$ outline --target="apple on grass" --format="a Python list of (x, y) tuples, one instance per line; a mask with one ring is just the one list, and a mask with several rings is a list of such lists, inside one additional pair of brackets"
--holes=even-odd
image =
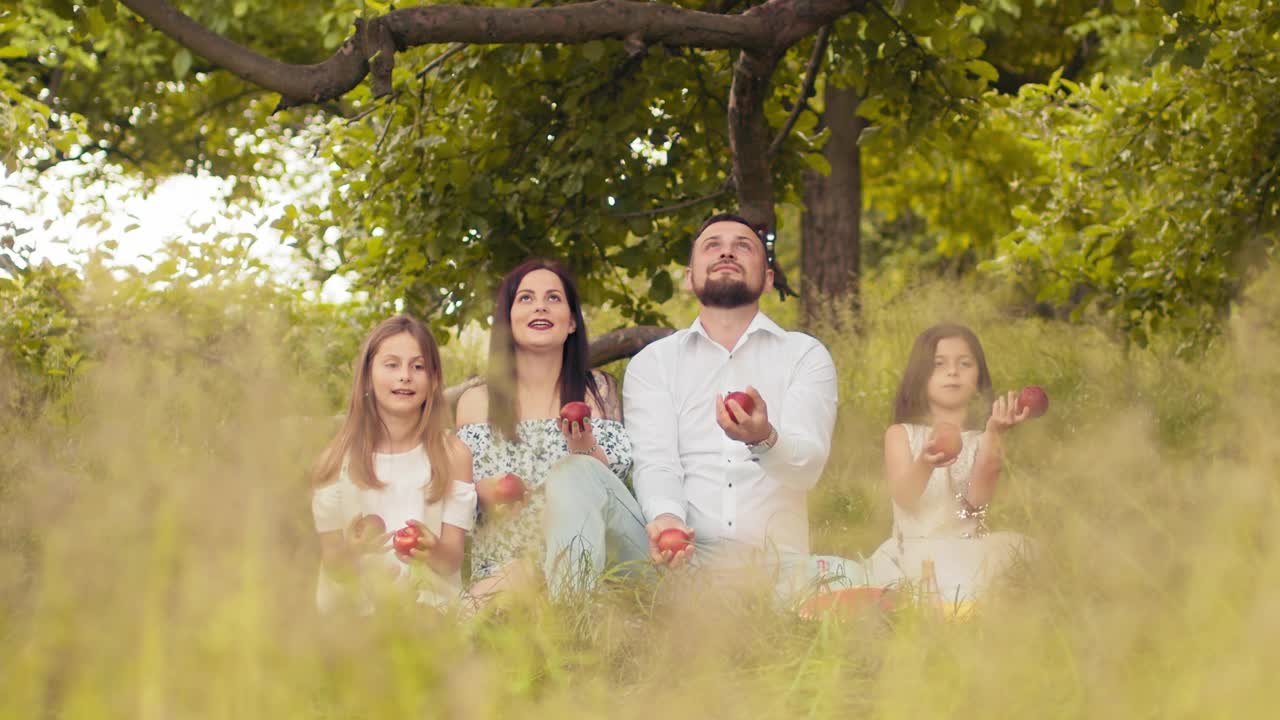
[(1015, 411), (1020, 413), (1024, 407), (1030, 410), (1029, 416), (1035, 418), (1043, 416), (1048, 411), (1049, 401), (1046, 391), (1042, 387), (1035, 385), (1030, 385), (1022, 388), (1017, 401)]
[(497, 479), (494, 491), (494, 499), (497, 504), (504, 505), (516, 503), (524, 499), (526, 495), (526, 487), (521, 477), (513, 473), (507, 473)]
[(754, 411), (754, 402), (751, 396), (741, 391), (734, 391), (727, 394), (724, 399), (726, 410), (730, 417), (735, 423), (739, 421), (728, 404), (731, 401), (735, 402), (741, 408), (743, 412), (749, 415)]
[(669, 551), (673, 554), (678, 553), (691, 545), (691, 536), (680, 528), (668, 528), (660, 532), (656, 540), (656, 546), (660, 552), (665, 552)]
[(959, 455), (962, 448), (962, 439), (960, 427), (948, 422), (938, 422), (933, 427), (930, 440), (925, 449), (930, 453), (939, 453), (943, 455), (942, 462), (950, 461)]

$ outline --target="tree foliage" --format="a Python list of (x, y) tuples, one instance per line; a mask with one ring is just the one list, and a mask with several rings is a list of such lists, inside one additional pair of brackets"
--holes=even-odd
[[(321, 278), (340, 272), (384, 308), (398, 302), (447, 326), (485, 317), (493, 279), (528, 253), (567, 257), (583, 277), (588, 302), (611, 304), (632, 322), (660, 321), (658, 306), (677, 286), (669, 266), (684, 260), (692, 227), (712, 209), (734, 206), (734, 145), (730, 120), (737, 53), (723, 49), (606, 39), (564, 44), (435, 44), (400, 50), (383, 99), (367, 83), (323, 104), (276, 112), (277, 97), (207, 63), (111, 0), (0, 11), (0, 76), (6, 161), (17, 178), (72, 160), (153, 180), (180, 171), (237, 178), (232, 197), (252, 203), (261, 188), (282, 179), (324, 180), (274, 221)], [(807, 74), (816, 39), (802, 39), (776, 62), (761, 111), (772, 135), (765, 148), (783, 244), (795, 243), (805, 169), (830, 170), (822, 151), (832, 119), (824, 114), (821, 90), (828, 84), (855, 89), (869, 127), (860, 141), (870, 268), (944, 267), (1011, 285), (1043, 310), (1060, 314), (1101, 312), (1136, 339), (1167, 322), (1197, 338), (1213, 330), (1257, 258), (1275, 246), (1277, 10), (1264, 2), (1062, 2), (985, 0), (976, 3), (857, 3), (831, 26), (816, 75)], [(392, 9), (376, 3), (235, 2), (177, 3), (208, 29), (283, 62), (314, 63), (331, 56), (349, 39), (354, 20), (374, 21)], [(679, 2), (674, 7), (739, 15), (759, 4)]]

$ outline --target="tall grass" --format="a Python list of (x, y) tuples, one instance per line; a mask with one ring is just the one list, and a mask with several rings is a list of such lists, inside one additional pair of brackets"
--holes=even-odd
[[(1277, 482), (1280, 454), (1272, 426), (1279, 406), (1280, 278), (1273, 272), (1253, 289), (1222, 340), (1192, 360), (1178, 360), (1158, 338), (1151, 349), (1131, 347), (1093, 327), (1011, 316), (966, 288), (939, 284), (890, 298), (868, 291), (859, 333), (840, 332), (853, 318), (818, 328), (840, 370), (841, 412), (834, 452), (810, 505), (815, 550), (852, 555), (871, 552), (889, 532), (889, 503), (878, 468), (890, 400), (913, 336), (944, 318), (972, 324), (986, 346), (997, 388), (1044, 384), (1053, 400), (1049, 415), (1014, 431), (992, 525), (1033, 535), (1040, 550), (1035, 562), (968, 623), (946, 623), (916, 612), (844, 622), (799, 620), (751, 594), (721, 593), (678, 578), (608, 584), (597, 596), (555, 606), (536, 596), (470, 619), (388, 604), (373, 618), (315, 616), (311, 605), (317, 558), (303, 471), (332, 429), (333, 397), (298, 365), (280, 338), (289, 332), (269, 315), (210, 342), (161, 317), (138, 317), (129, 341), (102, 342), (102, 356), (54, 419), (0, 417), (0, 718), (493, 717), (904, 717), (1247, 717), (1268, 715), (1280, 696), (1269, 675), (1280, 659), (1280, 568)], [(481, 368), (482, 341), (446, 345), (446, 363)]]

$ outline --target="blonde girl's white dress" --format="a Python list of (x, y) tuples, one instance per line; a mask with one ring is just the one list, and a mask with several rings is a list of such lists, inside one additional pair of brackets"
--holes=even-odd
[[(919, 581), (925, 559), (933, 561), (939, 590), (944, 599), (963, 600), (978, 597), (1030, 548), (1027, 539), (1016, 532), (988, 532), (983, 522), (986, 508), (973, 508), (964, 499), (974, 467), (981, 436), (978, 431), (964, 431), (962, 435), (962, 451), (954, 464), (933, 471), (915, 507), (910, 510), (893, 503), (893, 535), (879, 547), (868, 562), (874, 584), (884, 585), (905, 580)], [(930, 427), (904, 423), (912, 457), (918, 457), (928, 438)]]
[[(429, 504), (426, 499), (427, 487), (431, 481), (432, 469), (425, 448), (420, 445), (404, 453), (375, 453), (374, 464), (377, 478), (386, 485), (378, 489), (356, 487), (345, 463), (335, 482), (315, 490), (311, 499), (316, 532), (345, 531), (357, 515), (379, 514), (390, 533), (405, 526), (408, 520), (416, 520), (438, 536), (445, 523), (469, 531), (473, 528), (477, 500), (474, 485), (464, 481), (453, 481), (441, 500)], [(403, 587), (409, 593), (417, 589), (417, 602), (441, 606), (457, 598), (461, 590), (460, 571), (443, 577), (422, 566), (414, 569), (398, 560), (392, 551), (364, 556), (361, 567), (360, 594), (355, 600), (361, 613), (372, 613), (373, 605), (370, 589)], [(316, 603), (320, 612), (328, 612), (341, 605), (347, 592), (321, 566), (317, 583)]]

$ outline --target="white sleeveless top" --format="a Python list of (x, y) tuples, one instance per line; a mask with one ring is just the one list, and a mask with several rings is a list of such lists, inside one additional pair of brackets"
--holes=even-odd
[[(357, 515), (377, 514), (383, 519), (389, 533), (407, 525), (408, 520), (416, 520), (438, 536), (446, 523), (470, 532), (474, 523), (477, 499), (474, 484), (455, 480), (440, 502), (426, 503), (426, 492), (432, 476), (431, 467), (425, 448), (420, 445), (404, 453), (374, 453), (375, 474), (385, 487), (375, 489), (357, 487), (351, 478), (345, 463), (335, 482), (314, 491), (312, 499), (313, 516), (317, 533), (344, 531)], [(318, 580), (316, 602), (321, 611), (332, 609), (340, 598), (340, 586), (326, 575), (323, 566)], [(385, 573), (405, 581), (408, 575), (408, 566), (396, 559), (393, 551), (365, 557), (376, 573), (378, 566), (386, 567)], [(451, 586), (461, 588), (460, 571), (441, 579)], [(442, 599), (425, 592), (418, 600), (433, 603)], [(370, 603), (363, 603), (366, 610), (371, 610)]]
[[(979, 445), (980, 431), (962, 431), (962, 449), (955, 463), (947, 467), (934, 469), (914, 509), (909, 510), (893, 503), (893, 538), (898, 541), (923, 538), (971, 538), (978, 532), (978, 520), (974, 517), (962, 517), (963, 506), (957, 496), (967, 492)], [(927, 425), (905, 424), (912, 458), (919, 457), (931, 430)]]

